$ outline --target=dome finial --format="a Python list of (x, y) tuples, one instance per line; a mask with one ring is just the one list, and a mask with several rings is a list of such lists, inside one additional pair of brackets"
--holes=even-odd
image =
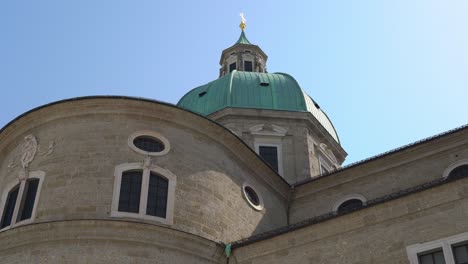
[(244, 30), (246, 26), (246, 20), (243, 13), (240, 13), (241, 20), (241, 24), (239, 25), (242, 31), (244, 31)]

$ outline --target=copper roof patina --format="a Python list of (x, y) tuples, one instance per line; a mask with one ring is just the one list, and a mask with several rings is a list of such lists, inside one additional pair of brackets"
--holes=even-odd
[(300, 112), (309, 112), (313, 115), (335, 140), (339, 143), (339, 139), (337, 133), (328, 117), (320, 108), (301, 88), (293, 77), (284, 73), (266, 73), (238, 71), (234, 71), (216, 80), (193, 89), (181, 98), (177, 105), (182, 108), (207, 116), (215, 112), (228, 107), (261, 109), (295, 111)]
[(234, 44), (249, 44), (249, 45), (251, 44), (247, 38), (246, 37), (244, 31), (242, 31), (240, 36), (236, 43)]

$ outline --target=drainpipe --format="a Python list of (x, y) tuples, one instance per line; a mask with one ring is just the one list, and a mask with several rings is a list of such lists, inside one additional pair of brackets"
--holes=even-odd
[(227, 259), (226, 263), (229, 264), (229, 260), (231, 253), (231, 244), (227, 243), (229, 244), (225, 244), (225, 254)]

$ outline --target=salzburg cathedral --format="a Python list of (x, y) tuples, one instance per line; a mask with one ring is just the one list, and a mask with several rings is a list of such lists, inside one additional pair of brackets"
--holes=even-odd
[(240, 36), (235, 43), (221, 52), (219, 78), (190, 90), (175, 105), (151, 99), (117, 96), (92, 96), (67, 99), (40, 106), (17, 117), (0, 130), (0, 264), (21, 263), (182, 263), (253, 264), (270, 263), (355, 264), (362, 263), (457, 264), (468, 263), (468, 126), (460, 127), (347, 166), (342, 166), (348, 154), (341, 144), (338, 132), (324, 110), (300, 85), (291, 74), (267, 72), (268, 57), (261, 47), (250, 42), (242, 18)]

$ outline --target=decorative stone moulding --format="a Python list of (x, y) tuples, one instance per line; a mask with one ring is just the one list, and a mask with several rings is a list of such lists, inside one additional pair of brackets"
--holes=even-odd
[(286, 135), (287, 129), (276, 125), (270, 125), (261, 124), (250, 127), (249, 129), (251, 133), (252, 134), (257, 135), (272, 136), (276, 136), (283, 137)]
[[(159, 133), (152, 131), (147, 130), (143, 130), (141, 131), (137, 131), (131, 134), (128, 139), (128, 144), (131, 149), (140, 154), (142, 154), (148, 156), (161, 156), (166, 154), (170, 151), (170, 147), (171, 147), (169, 142), (164, 136)], [(139, 138), (140, 137), (147, 137), (156, 141), (158, 141), (163, 145), (163, 149), (161, 151), (153, 152), (147, 151), (135, 145), (135, 139)]]

